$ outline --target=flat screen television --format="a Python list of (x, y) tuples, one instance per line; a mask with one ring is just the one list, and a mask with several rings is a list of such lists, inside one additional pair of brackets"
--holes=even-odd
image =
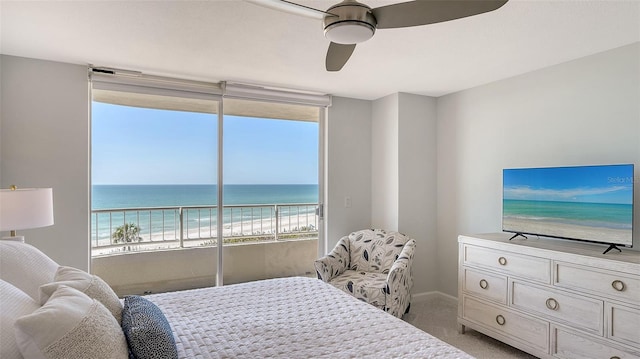
[(617, 246), (632, 247), (633, 217), (634, 165), (630, 164), (587, 166), (503, 169), (503, 209), (502, 228), (504, 232), (515, 233), (511, 239), (520, 236), (533, 235), (593, 242), (610, 245), (604, 253), (614, 248), (620, 250)]

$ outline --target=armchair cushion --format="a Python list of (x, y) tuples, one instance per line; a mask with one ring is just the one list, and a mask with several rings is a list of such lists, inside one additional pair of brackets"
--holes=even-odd
[(387, 275), (382, 273), (366, 272), (350, 270), (346, 270), (345, 272), (331, 280), (329, 283), (361, 300), (373, 305), (384, 310), (386, 303), (386, 296), (388, 291), (387, 280)]

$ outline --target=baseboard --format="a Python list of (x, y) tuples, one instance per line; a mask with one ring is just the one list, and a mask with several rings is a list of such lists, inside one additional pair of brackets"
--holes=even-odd
[(427, 292), (412, 294), (412, 302), (416, 303), (436, 298), (440, 298), (449, 301), (457, 303), (457, 297), (455, 297), (439, 291), (431, 291)]

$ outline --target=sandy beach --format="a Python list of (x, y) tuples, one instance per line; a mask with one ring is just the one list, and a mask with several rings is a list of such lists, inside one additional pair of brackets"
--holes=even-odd
[(608, 243), (614, 242), (617, 243), (631, 243), (632, 234), (630, 230), (615, 229), (602, 227), (583, 226), (556, 222), (544, 221), (537, 221), (525, 219), (507, 218), (503, 218), (503, 230), (508, 231), (528, 233), (543, 233), (548, 236), (552, 236), (579, 239), (585, 239)]
[[(223, 234), (224, 238), (234, 238), (256, 236), (273, 236), (275, 229), (275, 217), (266, 217), (261, 219), (236, 221), (224, 225)], [(167, 228), (163, 231), (155, 231), (151, 233), (145, 227), (144, 223), (140, 223), (142, 228), (140, 235), (143, 241), (130, 244), (132, 250), (147, 250), (171, 248), (179, 248), (179, 229)], [(292, 233), (305, 233), (317, 231), (318, 223), (318, 217), (314, 214), (302, 214), (300, 215), (282, 216), (279, 221), (278, 235), (280, 236)], [(184, 246), (192, 247), (209, 243), (217, 236), (217, 226), (205, 223), (196, 223), (189, 221), (187, 227), (185, 222)], [(94, 255), (111, 253), (121, 251), (121, 248), (106, 247), (102, 248), (98, 247), (93, 248)], [(99, 242), (101, 246), (109, 246), (110, 238), (101, 238)]]
[[(253, 220), (237, 221), (225, 224), (223, 228), (223, 233), (224, 237), (237, 237), (257, 235), (272, 235), (275, 231), (275, 218), (263, 218)], [(312, 227), (317, 230), (318, 219), (316, 215), (305, 215), (297, 216), (285, 216), (280, 218), (278, 233), (284, 233), (299, 232), (303, 228), (308, 228)], [(188, 227), (188, 238), (199, 238), (204, 236), (211, 237), (215, 237), (217, 230), (217, 225), (202, 225), (199, 227)]]

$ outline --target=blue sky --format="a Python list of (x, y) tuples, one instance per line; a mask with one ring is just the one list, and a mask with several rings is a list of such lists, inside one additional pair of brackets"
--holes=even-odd
[(593, 166), (550, 168), (524, 169), (505, 169), (503, 174), (504, 194), (504, 199), (523, 199), (553, 201), (608, 203), (632, 204), (634, 175), (632, 166), (618, 165), (610, 166)]
[[(217, 115), (186, 112), (158, 110), (112, 105), (94, 102), (92, 106), (92, 184), (215, 184), (217, 180)], [(318, 184), (318, 122), (271, 120), (231, 116), (225, 116), (224, 137), (224, 182), (230, 184)]]

